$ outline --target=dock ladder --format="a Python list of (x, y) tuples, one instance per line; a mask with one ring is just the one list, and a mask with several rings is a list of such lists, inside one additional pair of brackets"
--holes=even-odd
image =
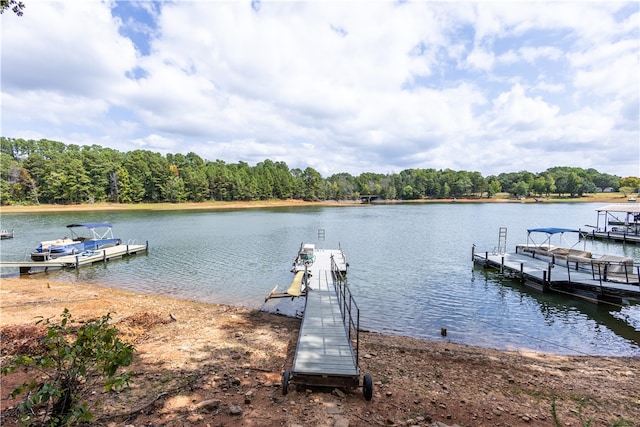
[(498, 245), (495, 249), (494, 253), (497, 254), (502, 254), (502, 255), (506, 253), (507, 231), (507, 227), (500, 227), (499, 230), (499, 238)]

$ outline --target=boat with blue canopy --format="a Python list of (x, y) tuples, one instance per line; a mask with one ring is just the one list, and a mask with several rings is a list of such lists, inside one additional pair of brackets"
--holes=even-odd
[(106, 222), (90, 222), (86, 223), (75, 223), (66, 226), (71, 236), (59, 239), (46, 241), (42, 241), (36, 249), (31, 253), (31, 259), (35, 261), (44, 261), (50, 259), (54, 259), (63, 256), (76, 254), (116, 246), (122, 243), (120, 238), (114, 238), (111, 224)]

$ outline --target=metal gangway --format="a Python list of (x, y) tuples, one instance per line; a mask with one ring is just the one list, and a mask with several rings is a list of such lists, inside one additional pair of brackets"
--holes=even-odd
[[(286, 293), (275, 293), (276, 287), (266, 299), (305, 296), (305, 306), (295, 354), (291, 370), (285, 370), (282, 377), (282, 392), (286, 395), (291, 384), (326, 387), (360, 387), (359, 348), (359, 309), (347, 285), (346, 274), (348, 265), (341, 248), (336, 250), (318, 249), (312, 244), (302, 243), (292, 268), (294, 278)], [(365, 374), (362, 383), (364, 399), (371, 400), (373, 395), (373, 381), (371, 375)]]

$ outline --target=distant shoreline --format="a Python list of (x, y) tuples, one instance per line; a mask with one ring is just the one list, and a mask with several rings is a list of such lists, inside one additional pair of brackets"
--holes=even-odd
[[(0, 207), (0, 214), (19, 213), (69, 212), (98, 211), (164, 211), (187, 210), (223, 210), (269, 208), (290, 207), (302, 207), (325, 206), (329, 207), (346, 206), (366, 206), (367, 204), (356, 201), (337, 201), (333, 200), (313, 202), (289, 199), (288, 200), (244, 201), (225, 202), (217, 201), (177, 203), (151, 203), (129, 204), (104, 203), (86, 204), (60, 205), (45, 204), (39, 205), (17, 205)], [(513, 199), (505, 196), (490, 198), (457, 198), (406, 200), (388, 200), (375, 202), (371, 204), (433, 203), (568, 203), (583, 203), (587, 202), (608, 203), (624, 203), (628, 202), (627, 198), (619, 193), (598, 193), (598, 194), (582, 197), (562, 197)]]

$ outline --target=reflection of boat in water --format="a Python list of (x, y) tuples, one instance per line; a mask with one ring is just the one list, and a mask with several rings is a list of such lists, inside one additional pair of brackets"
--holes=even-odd
[(640, 243), (640, 203), (634, 202), (629, 203), (621, 203), (604, 206), (596, 209), (597, 213), (597, 222), (595, 226), (589, 226), (594, 229), (590, 233), (585, 233), (585, 237), (596, 239)]
[(37, 261), (43, 261), (60, 257), (70, 255), (116, 246), (121, 244), (121, 240), (113, 237), (112, 228), (111, 223), (97, 222), (83, 223), (71, 224), (67, 226), (70, 232), (71, 236), (60, 239), (46, 241), (42, 241), (36, 249), (31, 255), (32, 260)]

